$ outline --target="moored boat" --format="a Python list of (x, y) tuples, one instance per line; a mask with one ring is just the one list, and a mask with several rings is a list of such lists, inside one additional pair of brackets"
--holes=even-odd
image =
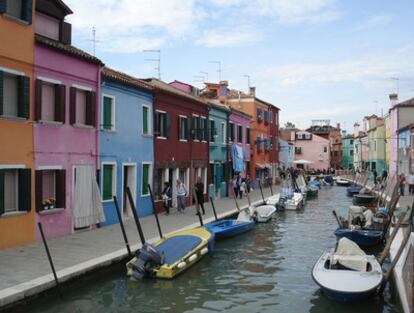
[(337, 180), (336, 178), (336, 182), (335, 180), (337, 186), (349, 187), (351, 184), (351, 182), (350, 181), (338, 178)]
[(361, 187), (354, 185), (347, 188), (347, 194), (348, 196), (352, 196), (359, 193), (361, 191)]
[(377, 197), (376, 195), (368, 194), (356, 194), (354, 195), (353, 196), (353, 204), (358, 205), (363, 205), (372, 204), (376, 202), (377, 201)]
[(309, 185), (307, 189), (307, 192), (306, 193), (308, 198), (313, 198), (317, 196), (318, 196), (319, 189), (317, 187), (310, 185)]
[(371, 255), (367, 255), (353, 242), (343, 237), (339, 242), (336, 251), (324, 252), (313, 267), (312, 274), (313, 280), (319, 285), (326, 296), (331, 299), (336, 301), (347, 302), (359, 300), (366, 298), (375, 294), (383, 282), (384, 278), (381, 266), (375, 257)]
[(203, 227), (200, 227), (191, 229), (174, 232), (160, 239), (153, 244), (145, 243), (142, 248), (137, 251), (136, 256), (127, 263), (127, 276), (134, 280), (140, 280), (146, 277), (151, 277), (171, 279), (187, 269), (200, 260), (206, 254), (213, 251), (214, 243), (214, 234)]
[(367, 247), (375, 246), (381, 243), (383, 239), (383, 232), (374, 230), (355, 229), (345, 228), (339, 228), (335, 230), (335, 236), (339, 239), (343, 238), (347, 238), (351, 240), (360, 246)]
[(276, 211), (276, 209), (275, 205), (269, 205), (261, 205), (257, 207), (252, 207), (251, 209), (253, 213), (253, 215), (256, 221), (262, 223), (267, 222), (271, 219), (273, 215)]
[(289, 198), (286, 198), (284, 201), (284, 209), (289, 210), (297, 210), (303, 208), (304, 204), (303, 196), (301, 193), (297, 193), (295, 192), (292, 194), (294, 195)]
[(212, 233), (213, 233), (216, 239), (219, 239), (231, 237), (241, 234), (250, 230), (254, 227), (255, 223), (250, 217), (250, 212), (247, 212), (247, 210), (244, 210), (239, 213), (237, 220), (233, 219), (229, 219), (221, 220), (210, 223), (204, 226)]

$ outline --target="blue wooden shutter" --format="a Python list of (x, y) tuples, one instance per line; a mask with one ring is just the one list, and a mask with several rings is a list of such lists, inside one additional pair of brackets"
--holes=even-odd
[(18, 185), (18, 191), (19, 211), (27, 211), (27, 212), (31, 211), (31, 169), (21, 169), (19, 170)]
[(264, 118), (266, 123), (270, 122), (269, 121), (269, 112), (268, 111), (264, 111)]
[(259, 135), (257, 138), (257, 152), (259, 152), (260, 154), (261, 150), (261, 138)]
[(20, 117), (28, 119), (30, 114), (30, 109), (29, 105), (30, 101), (30, 78), (25, 76), (20, 76), (19, 78), (18, 107), (18, 117)]

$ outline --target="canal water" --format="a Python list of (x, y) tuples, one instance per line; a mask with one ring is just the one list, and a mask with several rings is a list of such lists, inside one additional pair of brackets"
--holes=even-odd
[(172, 281), (158, 280), (148, 280), (141, 282), (133, 282), (126, 279), (124, 265), (115, 266), (97, 273), (65, 287), (63, 300), (56, 297), (42, 297), (26, 307), (17, 308), (17, 312), (47, 313), (62, 312), (75, 313), (136, 312), (249, 312), (271, 312), (292, 313), (311, 312), (315, 313), (398, 312), (396, 301), (387, 287), (384, 298), (376, 297), (367, 301), (354, 304), (342, 304), (328, 300), (313, 281), (310, 275), (313, 265), (324, 250), (334, 247), (336, 241), (333, 232), (337, 225), (332, 213), (332, 208), (344, 215), (352, 200), (347, 197), (345, 188), (337, 187), (326, 187), (319, 191), (319, 197), (309, 201), (303, 211), (297, 212), (291, 211), (279, 213), (270, 223), (257, 225), (254, 230), (244, 235), (216, 243), (215, 255), (206, 258)]

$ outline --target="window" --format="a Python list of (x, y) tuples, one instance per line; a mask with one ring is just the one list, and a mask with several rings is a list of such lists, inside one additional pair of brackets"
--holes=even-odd
[(264, 113), (264, 119), (266, 124), (269, 123), (269, 111), (265, 110)]
[(377, 143), (375, 139), (374, 144), (374, 151), (378, 150), (377, 149)]
[(353, 140), (350, 140), (350, 144), (353, 145)]
[(298, 154), (302, 154), (302, 148), (300, 147), (295, 147), (295, 154), (300, 155)]
[(226, 144), (226, 125), (225, 123), (221, 123), (221, 127), (222, 141), (223, 144)]
[(59, 20), (49, 16), (36, 11), (35, 14), (35, 31), (36, 33), (49, 38), (59, 41), (60, 37), (60, 22)]
[(250, 144), (250, 128), (246, 128), (246, 143), (249, 144)]
[(103, 124), (102, 126), (104, 130), (115, 130), (115, 97), (106, 95), (104, 95), (103, 98), (103, 113), (102, 111)]
[(323, 152), (326, 153), (327, 153), (328, 149), (327, 146), (324, 146), (323, 148)]
[(214, 120), (210, 120), (210, 142), (213, 143), (215, 142), (216, 133), (215, 122)]
[(36, 211), (39, 212), (46, 210), (57, 208), (65, 208), (66, 204), (65, 198), (66, 194), (65, 189), (65, 170), (55, 170), (49, 169), (47, 170), (38, 170), (35, 175), (36, 189), (35, 195), (36, 199)]
[(272, 150), (273, 149), (272, 136), (269, 136), (269, 150)]
[(0, 169), (0, 215), (20, 211), (26, 211), (26, 212), (31, 210), (31, 170), (29, 169), (7, 168), (5, 169)]
[(0, 116), (7, 117), (19, 117), (27, 119), (29, 118), (29, 105), (30, 81), (29, 77), (24, 76), (2, 71), (0, 71)]
[(96, 108), (95, 93), (88, 88), (78, 87), (71, 87), (70, 98), (70, 121), (72, 125), (79, 126), (90, 126), (95, 127), (96, 112)]
[(210, 163), (209, 165), (210, 179), (210, 184), (215, 184), (215, 165), (214, 163)]
[(266, 136), (266, 138), (264, 138), (264, 147), (265, 151), (269, 151), (269, 140)]
[(237, 141), (238, 143), (242, 143), (243, 135), (243, 129), (241, 125), (238, 125), (237, 128)]
[(354, 154), (354, 150), (350, 150), (350, 156), (353, 156)]
[(189, 128), (189, 124), (188, 117), (184, 116), (179, 116), (178, 119), (178, 124), (179, 140), (188, 140)]
[(206, 142), (208, 137), (208, 123), (207, 118), (203, 117), (201, 119), (201, 128), (202, 126), (201, 135), (201, 140)]
[(0, 13), (5, 13), (10, 16), (14, 17), (18, 19), (23, 20), (30, 24), (31, 24), (32, 20), (32, 0), (4, 0), (0, 1)]
[(141, 196), (148, 196), (149, 194), (149, 190), (148, 185), (151, 184), (152, 176), (152, 172), (151, 167), (152, 169), (152, 164), (143, 162), (142, 165), (141, 187)]
[(338, 155), (338, 151), (334, 151), (333, 154), (334, 157), (337, 157)]
[(102, 170), (103, 174), (102, 175), (102, 200), (105, 201), (112, 201), (113, 197), (116, 193), (116, 163), (103, 163)]
[(147, 136), (150, 135), (151, 135), (151, 122), (150, 107), (143, 105), (142, 110), (142, 134)]
[(229, 124), (229, 142), (233, 142), (235, 138), (235, 132), (234, 125), (231, 121)]
[(156, 111), (155, 120), (155, 134), (157, 137), (164, 138), (168, 138), (169, 122), (169, 117), (167, 113), (165, 112), (160, 111)]
[(55, 81), (51, 79), (44, 78), (40, 78), (36, 80), (35, 91), (35, 118), (37, 121), (54, 122), (59, 122), (64, 123), (65, 115), (65, 86), (61, 85), (61, 81)]

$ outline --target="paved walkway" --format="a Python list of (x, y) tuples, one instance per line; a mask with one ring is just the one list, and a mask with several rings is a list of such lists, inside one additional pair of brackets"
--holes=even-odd
[[(120, 226), (118, 224), (90, 231), (80, 232), (64, 237), (48, 240), (49, 247), (55, 266), (59, 280), (62, 282), (103, 266), (107, 266), (126, 257), (127, 253), (123, 239)], [(42, 242), (36, 242), (29, 245), (15, 248), (0, 250), (0, 308), (39, 293), (54, 286), (53, 277)], [(195, 213), (195, 207), (188, 207), (184, 214), (172, 213), (168, 216), (163, 214), (159, 216), (162, 229), (165, 234), (181, 229), (199, 226), (199, 220)], [(158, 231), (153, 215), (140, 219), (146, 240), (151, 241), (158, 239)], [(237, 212), (233, 198), (226, 198), (215, 201), (215, 207), (220, 218), (233, 214)], [(133, 251), (140, 247), (139, 238), (133, 219), (128, 219), (125, 224), (127, 235)], [(206, 213), (204, 217), (205, 223), (214, 220), (213, 214), (210, 204), (205, 203)], [(250, 193), (252, 202), (261, 200), (261, 195), (259, 189)], [(239, 200), (240, 208), (247, 207), (247, 199)], [(269, 188), (265, 188), (264, 193), (265, 197), (271, 196)]]

